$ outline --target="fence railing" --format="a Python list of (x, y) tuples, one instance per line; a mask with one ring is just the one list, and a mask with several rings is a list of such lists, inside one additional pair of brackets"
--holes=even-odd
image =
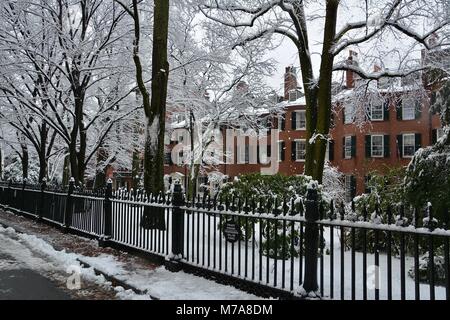
[(201, 275), (202, 271), (215, 274), (215, 279), (226, 276), (230, 284), (245, 282), (254, 291), (268, 292), (268, 288), (281, 292), (335, 299), (402, 299), (450, 299), (448, 210), (444, 211), (439, 220), (435, 218), (432, 207), (408, 210), (402, 206), (391, 206), (382, 211), (377, 205), (370, 214), (365, 206), (356, 211), (354, 204), (348, 208), (341, 204), (327, 203), (319, 199), (316, 190), (310, 189), (306, 197), (295, 200), (259, 199), (244, 199), (203, 196), (187, 201), (179, 185), (175, 185), (174, 192), (168, 195), (148, 195), (140, 191), (113, 190), (110, 182), (106, 189), (94, 192), (77, 190), (72, 182), (67, 189), (50, 189), (44, 184), (38, 187), (0, 183), (0, 204), (4, 207), (61, 225), (65, 230), (74, 231), (99, 239), (103, 245), (116, 244), (148, 252), (185, 267), (193, 268)]

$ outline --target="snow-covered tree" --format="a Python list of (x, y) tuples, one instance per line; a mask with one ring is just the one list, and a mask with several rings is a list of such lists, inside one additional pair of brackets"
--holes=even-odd
[[(374, 1), (353, 1), (337, 0), (317, 1), (295, 0), (252, 0), (248, 1), (204, 0), (194, 0), (206, 17), (216, 22), (216, 27), (222, 35), (227, 33), (235, 35), (232, 47), (244, 47), (255, 41), (265, 39), (274, 43), (280, 36), (291, 40), (298, 52), (306, 103), (307, 131), (307, 147), (305, 167), (305, 173), (317, 180), (322, 181), (332, 108), (333, 75), (337, 72), (350, 70), (368, 82), (386, 78), (404, 78), (422, 70), (425, 66), (414, 62), (420, 49), (432, 50), (441, 45), (447, 45), (449, 38), (445, 34), (435, 43), (429, 41), (432, 36), (448, 29), (450, 20), (447, 12), (441, 9), (447, 4), (445, 0), (427, 1), (423, 0), (411, 1), (396, 0)], [(373, 66), (358, 65), (342, 58), (341, 54), (349, 48), (360, 51), (361, 61), (379, 61), (388, 56), (394, 57), (395, 68), (371, 71)], [(313, 64), (316, 54), (320, 67), (317, 74)], [(315, 135), (318, 139), (309, 139)]]

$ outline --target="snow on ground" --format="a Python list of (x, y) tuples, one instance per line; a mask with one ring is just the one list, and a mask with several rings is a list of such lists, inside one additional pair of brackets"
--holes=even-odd
[[(221, 285), (209, 280), (182, 272), (174, 273), (168, 271), (163, 267), (151, 270), (137, 266), (131, 271), (125, 266), (125, 262), (119, 261), (115, 256), (104, 254), (94, 257), (88, 257), (83, 255), (56, 250), (47, 242), (33, 235), (18, 233), (13, 229), (0, 226), (0, 236), (1, 250), (6, 254), (12, 255), (18, 260), (22, 262), (30, 269), (45, 273), (64, 273), (71, 267), (81, 268), (82, 278), (102, 286), (108, 286), (112, 285), (102, 277), (95, 275), (94, 268), (125, 282), (137, 288), (148, 292), (148, 295), (138, 295), (129, 290), (125, 290), (119, 286), (115, 288), (117, 299), (150, 299), (149, 295), (164, 299), (181, 299), (185, 300), (208, 299), (213, 300), (240, 299), (258, 299), (258, 296), (251, 295), (230, 286)], [(78, 259), (89, 264), (91, 268), (82, 268)]]
[(163, 267), (159, 267), (153, 270), (148, 270), (140, 268), (130, 271), (125, 269), (122, 262), (117, 261), (114, 256), (106, 255), (101, 255), (97, 257), (84, 257), (83, 260), (95, 268), (102, 270), (120, 280), (125, 281), (129, 284), (143, 291), (147, 291), (149, 295), (155, 296), (161, 299), (168, 299), (172, 300), (183, 299), (192, 300), (196, 299), (207, 300), (222, 300), (226, 299), (237, 300), (262, 299), (258, 297), (247, 293), (230, 286), (221, 285), (209, 280), (182, 272), (175, 273), (168, 271)]

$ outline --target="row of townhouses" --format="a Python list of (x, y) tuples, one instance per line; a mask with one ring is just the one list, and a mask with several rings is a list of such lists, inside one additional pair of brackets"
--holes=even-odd
[[(345, 75), (345, 83), (337, 87), (333, 100), (335, 104), (331, 122), (331, 127), (326, 156), (331, 165), (335, 167), (344, 174), (347, 199), (368, 191), (367, 184), (368, 179), (373, 172), (383, 173), (392, 168), (408, 165), (413, 155), (419, 148), (431, 145), (442, 135), (442, 131), (439, 116), (430, 112), (429, 99), (416, 94), (414, 89), (408, 90), (407, 84), (397, 87), (378, 81), (375, 91), (380, 98), (378, 103), (374, 102), (368, 103), (362, 115), (359, 115), (354, 103), (341, 103), (347, 98), (357, 94), (359, 77), (354, 73), (348, 70)], [(284, 83), (284, 97), (277, 98), (280, 106), (278, 114), (266, 115), (268, 119), (267, 144), (262, 152), (250, 135), (242, 137), (232, 136), (233, 142), (231, 150), (227, 149), (227, 142), (223, 140), (224, 152), (215, 152), (219, 160), (215, 165), (206, 166), (200, 173), (197, 185), (198, 191), (206, 187), (217, 188), (221, 182), (229, 181), (242, 174), (260, 172), (269, 166), (266, 158), (277, 159), (277, 172), (287, 175), (299, 175), (303, 173), (306, 154), (306, 113), (305, 100), (298, 82), (296, 69), (291, 66), (286, 68)], [(169, 185), (175, 179), (186, 185), (186, 178), (189, 173), (188, 166), (179, 161), (174, 161), (170, 147), (166, 154), (165, 176)], [(127, 186), (130, 177), (122, 175), (115, 173), (115, 183), (119, 186)], [(171, 115), (173, 123), (184, 121), (184, 115)], [(357, 55), (350, 51), (349, 62), (357, 64)], [(181, 141), (174, 141), (168, 141), (169, 145), (173, 145)], [(277, 138), (273, 137), (276, 128)], [(223, 134), (224, 140), (229, 136)], [(375, 65), (375, 71), (380, 70)]]

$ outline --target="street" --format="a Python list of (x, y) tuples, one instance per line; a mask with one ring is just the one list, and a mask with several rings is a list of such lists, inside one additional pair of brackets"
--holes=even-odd
[(42, 250), (42, 246), (37, 242), (31, 244), (23, 240), (20, 235), (11, 230), (5, 229), (1, 229), (4, 231), (0, 233), (0, 300), (58, 300), (81, 299), (91, 300), (94, 299), (115, 299), (115, 293), (111, 287), (101, 285), (90, 279), (80, 276), (80, 287), (75, 290), (69, 290), (67, 285), (74, 273), (68, 272), (67, 266), (50, 255), (45, 254)]
[(70, 295), (56, 286), (54, 282), (37, 272), (30, 269), (25, 265), (11, 256), (2, 252), (2, 245), (0, 245), (0, 300), (65, 300), (70, 299)]

